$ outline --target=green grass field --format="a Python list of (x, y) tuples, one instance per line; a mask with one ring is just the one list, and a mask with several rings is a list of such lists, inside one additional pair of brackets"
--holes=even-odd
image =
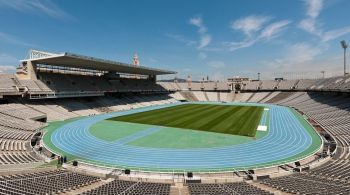
[(212, 105), (207, 104), (185, 104), (171, 107), (122, 116), (109, 119), (110, 120), (134, 123), (155, 125), (188, 129), (205, 131), (219, 133), (238, 135), (254, 137), (256, 133), (256, 130), (263, 112), (263, 107), (255, 106)]
[[(211, 132), (205, 131), (201, 131), (185, 129), (170, 127), (159, 127), (159, 131), (149, 135), (143, 137), (128, 143), (128, 145), (136, 146), (140, 147), (159, 148), (174, 148), (178, 149), (195, 148), (205, 148), (212, 147), (227, 146), (245, 143), (256, 139), (251, 137), (245, 136), (231, 135)], [(104, 120), (95, 124), (90, 127), (90, 133), (94, 136), (102, 140), (112, 142), (116, 141), (121, 138), (131, 135), (140, 131), (148, 129), (154, 127), (153, 125), (142, 124), (108, 120)], [(259, 137), (259, 133), (267, 133), (265, 132), (258, 131), (256, 135), (257, 140)]]

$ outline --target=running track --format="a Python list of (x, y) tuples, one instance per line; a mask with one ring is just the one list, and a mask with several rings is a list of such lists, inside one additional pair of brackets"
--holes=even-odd
[[(127, 143), (142, 137), (149, 135), (158, 131), (159, 127), (155, 126), (151, 128), (143, 130), (129, 136), (120, 139), (114, 142), (110, 142), (99, 139), (90, 134), (89, 130), (90, 126), (102, 120), (117, 116), (166, 107), (182, 104), (177, 102), (176, 104), (156, 106), (106, 114), (89, 117), (69, 123), (55, 130), (51, 138), (51, 142), (58, 148), (66, 152), (76, 156), (83, 161), (96, 163), (100, 165), (126, 167), (133, 169), (164, 171), (215, 171), (250, 169), (280, 164), (284, 164), (287, 159), (290, 161), (304, 158), (300, 154), (312, 145), (312, 137), (304, 128), (289, 108), (275, 105), (263, 105), (269, 108), (269, 130), (267, 135), (260, 139), (242, 144), (222, 147), (187, 149), (175, 149), (147, 148), (127, 145)], [(265, 112), (262, 119), (266, 117)], [(260, 122), (265, 123), (265, 119)], [(312, 151), (309, 155), (317, 151)]]

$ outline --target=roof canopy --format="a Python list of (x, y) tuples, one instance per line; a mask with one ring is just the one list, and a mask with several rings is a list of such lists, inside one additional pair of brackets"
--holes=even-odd
[(159, 75), (170, 74), (174, 74), (177, 72), (171, 71), (158, 69), (154, 68), (150, 68), (142, 66), (137, 66), (130, 64), (114, 61), (85, 56), (66, 52), (62, 54), (55, 54), (47, 56), (41, 56), (37, 58), (27, 59), (21, 61), (30, 61), (37, 64), (41, 64), (57, 66), (62, 66), (76, 68), (91, 69), (96, 70), (109, 71), (113, 71), (123, 73), (137, 74), (146, 75)]

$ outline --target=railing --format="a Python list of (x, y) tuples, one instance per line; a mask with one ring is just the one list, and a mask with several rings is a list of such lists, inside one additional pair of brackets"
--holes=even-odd
[(298, 158), (292, 158), (289, 160), (282, 161), (275, 163), (267, 163), (263, 165), (258, 166), (236, 167), (219, 168), (211, 169), (169, 169), (163, 168), (157, 167), (159, 168), (141, 167), (134, 167), (123, 165), (103, 163), (101, 162), (95, 162), (90, 160), (82, 159), (74, 159), (76, 160), (80, 163), (81, 163), (94, 167), (106, 169), (111, 169), (123, 170), (128, 169), (141, 173), (158, 173), (163, 174), (161, 173), (170, 174), (182, 173), (193, 172), (202, 174), (217, 173), (229, 173), (241, 171), (255, 170), (259, 170), (273, 168), (283, 165), (292, 163), (303, 160), (318, 152), (318, 149), (306, 155), (299, 156)]

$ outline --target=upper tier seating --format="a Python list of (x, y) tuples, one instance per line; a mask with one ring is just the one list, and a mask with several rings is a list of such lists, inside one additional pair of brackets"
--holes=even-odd
[(175, 82), (158, 82), (158, 84), (168, 91), (172, 91), (187, 90), (189, 89), (198, 91), (202, 90), (211, 91), (226, 91), (230, 90), (230, 86), (225, 82), (199, 82), (201, 83), (194, 82), (190, 83), (190, 84), (186, 82), (179, 83)]
[(289, 90), (293, 89), (298, 81), (299, 80), (281, 80), (278, 84), (278, 89), (281, 90)]
[(157, 83), (165, 89), (171, 91), (176, 91), (180, 89), (178, 89), (176, 84), (172, 82), (159, 82)]
[(230, 90), (230, 85), (229, 87), (228, 83), (224, 82), (217, 82), (217, 90), (223, 91), (221, 90), (225, 91)]
[[(96, 93), (111, 92), (127, 92), (132, 91), (136, 92), (141, 91), (163, 91), (167, 90), (160, 85), (156, 84), (149, 80), (143, 79), (133, 79), (121, 78), (117, 80), (112, 80), (108, 79), (103, 76), (80, 75), (39, 72), (38, 75), (39, 80), (30, 80), (22, 79), (18, 80), (20, 85), (26, 87), (29, 93), (34, 94), (46, 94), (44, 93), (53, 94), (53, 93), (60, 94), (66, 94), (74, 92), (77, 93), (85, 93), (92, 92)], [(0, 79), (0, 90), (2, 81), (5, 82), (4, 85), (7, 89), (12, 88), (17, 85), (11, 81), (8, 77), (7, 79)]]
[(259, 89), (261, 85), (261, 81), (254, 81), (247, 83), (244, 89), (247, 90), (258, 90)]
[(303, 90), (309, 89), (316, 81), (317, 80), (309, 79), (302, 79), (304, 80), (299, 80), (299, 82), (297, 82), (296, 87), (296, 89)]
[(262, 81), (262, 83), (260, 87), (261, 90), (272, 90), (277, 89), (278, 83), (280, 82), (273, 80), (266, 80)]

